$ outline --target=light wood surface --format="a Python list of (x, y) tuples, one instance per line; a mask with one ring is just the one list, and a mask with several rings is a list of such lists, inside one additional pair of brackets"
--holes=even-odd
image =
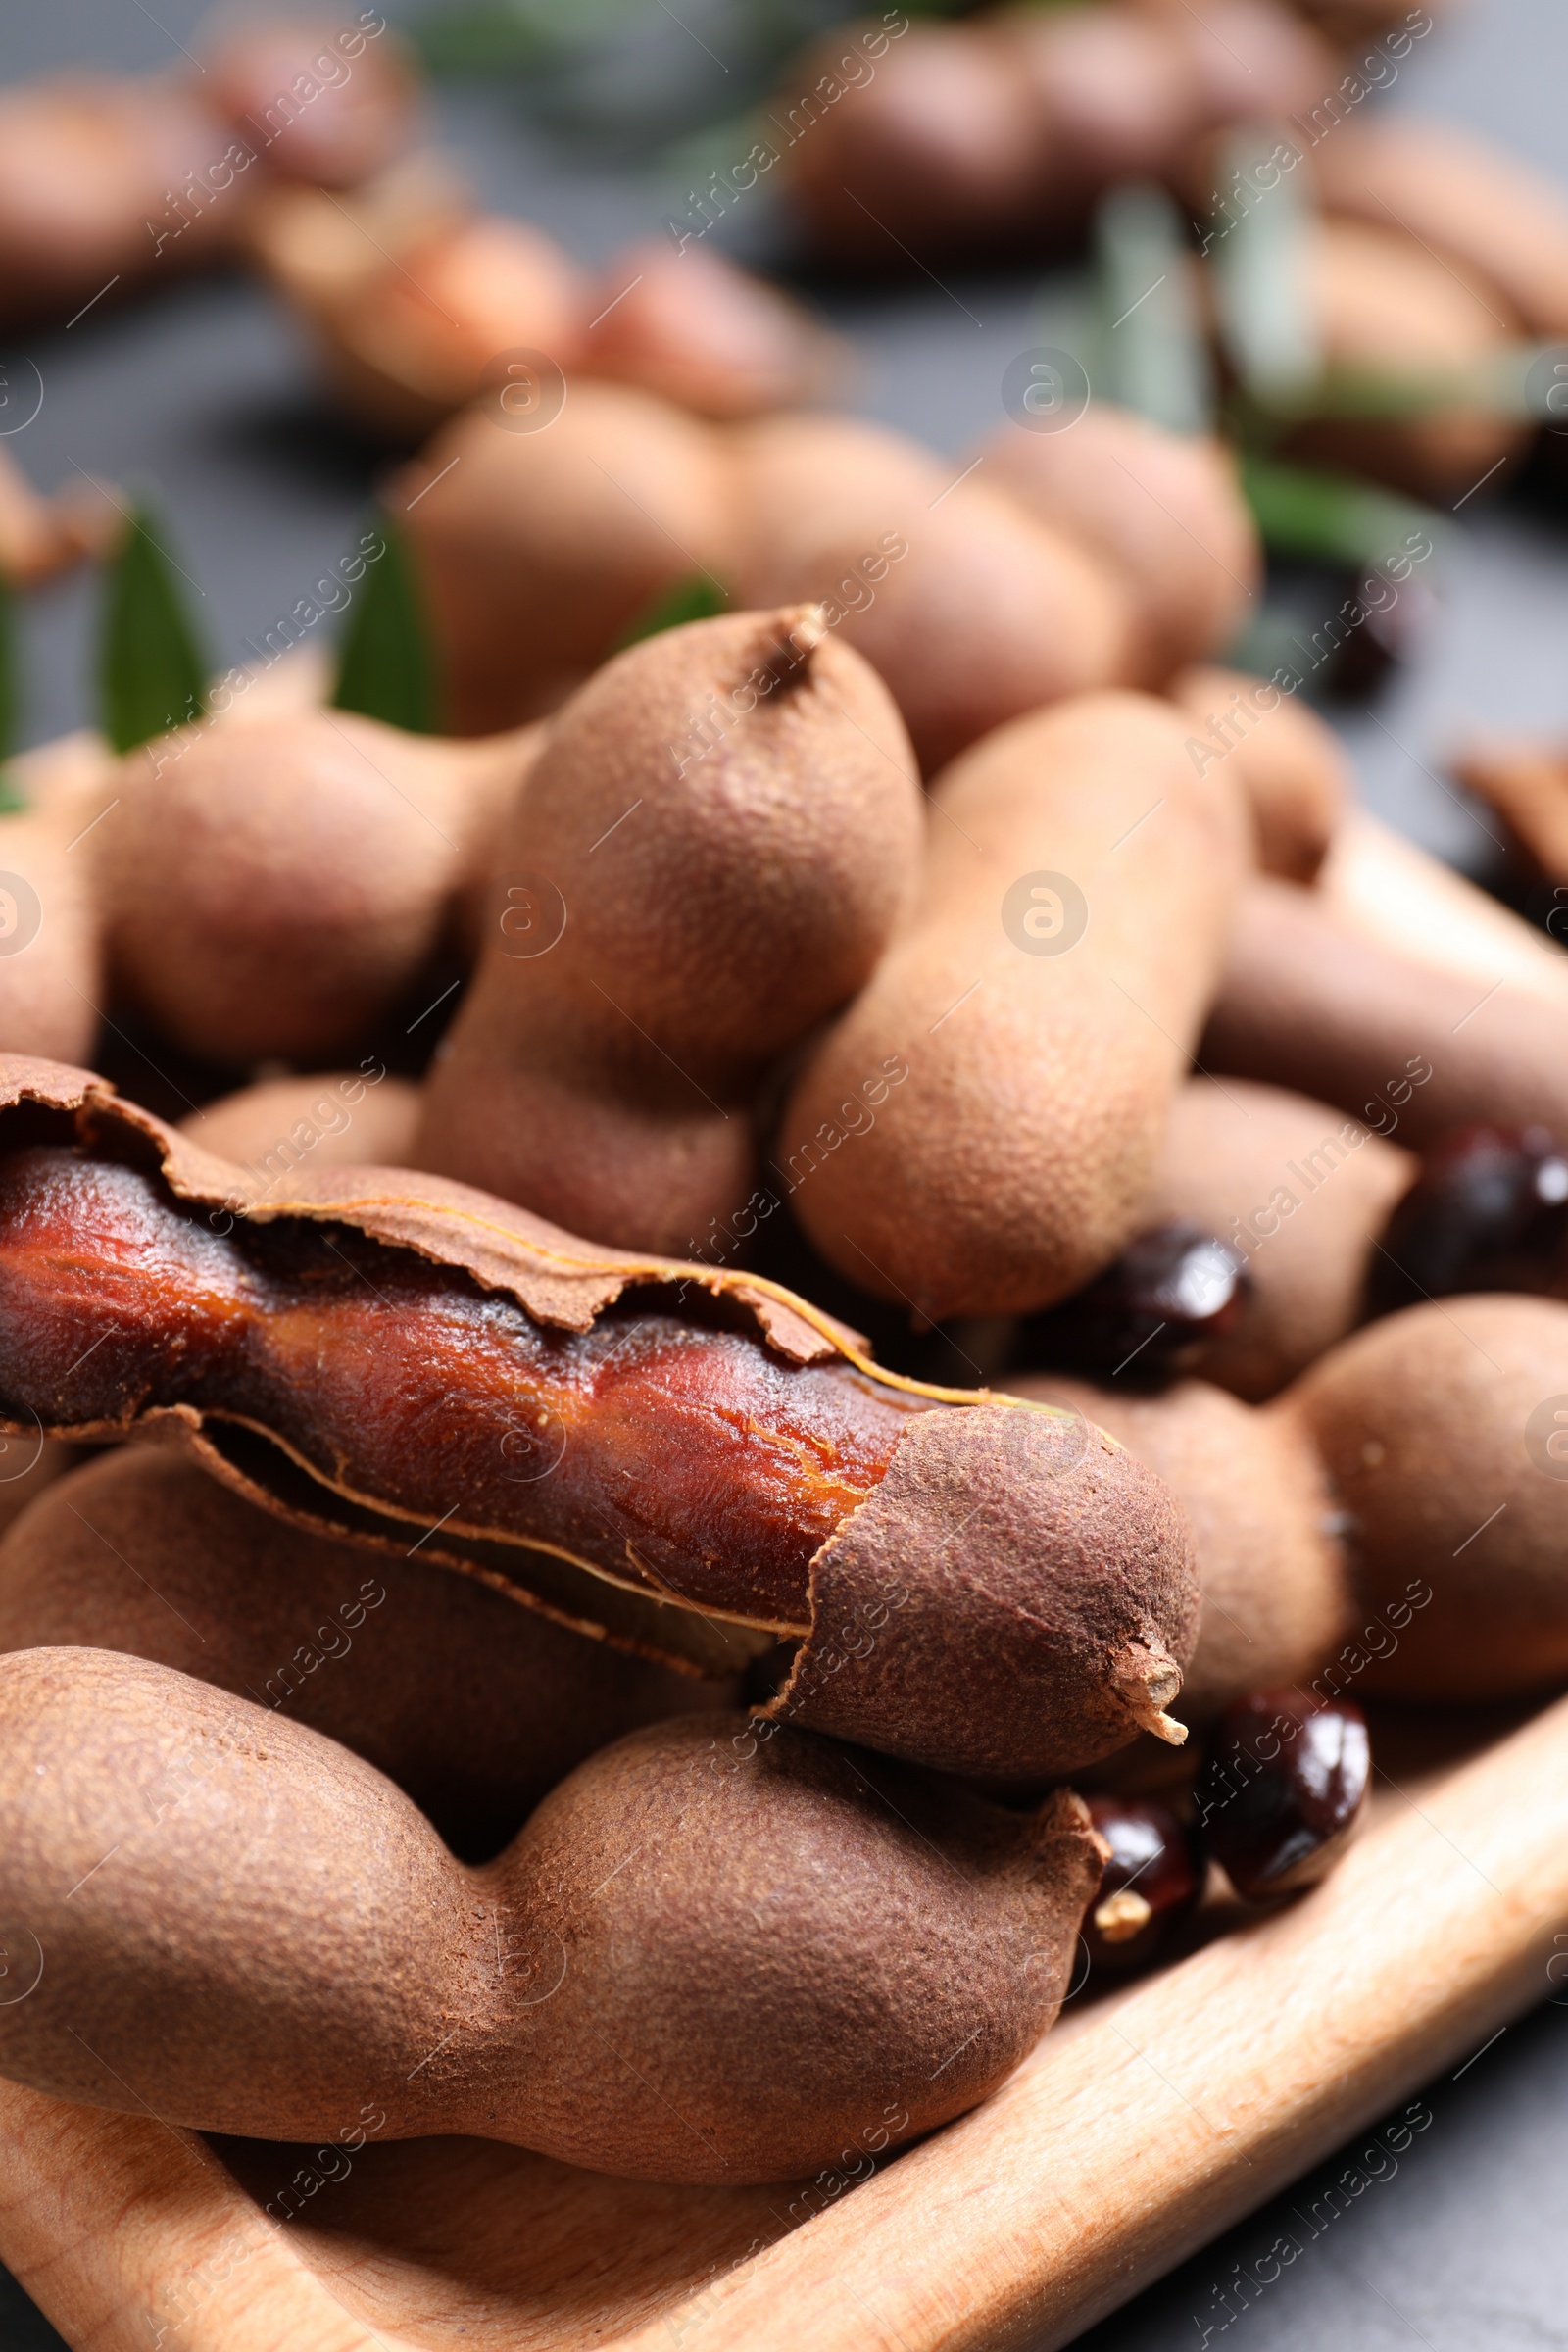
[(1378, 1818), (1330, 1881), (1296, 1903), (1062, 2023), (993, 2101), (832, 2202), (788, 2188), (679, 2190), (608, 2180), (494, 2144), (457, 2139), (368, 2147), (282, 2228), (263, 2213), (311, 2155), (250, 2141), (215, 2146), (153, 2119), (98, 2115), (0, 2083), (0, 2254), (73, 2345), (96, 2352), (555, 2352), (592, 2344), (628, 2352), (1049, 2352), (1167, 2270), (1552, 1989), (1548, 1961), (1568, 1944), (1568, 1700), (1450, 1773), (1384, 1788)]

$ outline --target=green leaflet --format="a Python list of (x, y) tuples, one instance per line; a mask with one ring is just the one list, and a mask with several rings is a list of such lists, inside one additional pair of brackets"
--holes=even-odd
[(1265, 542), (1272, 551), (1358, 567), (1377, 564), (1420, 535), (1437, 548), (1446, 536), (1446, 523), (1432, 508), (1349, 476), (1289, 465), (1252, 453), (1241, 457), (1242, 486)]
[[(1291, 172), (1281, 174), (1275, 158), (1292, 150), (1287, 142), (1268, 151), (1270, 135), (1254, 126), (1236, 132), (1221, 151), (1233, 186), (1247, 188), (1250, 200), (1212, 232), (1210, 264), (1221, 342), (1242, 391), (1264, 409), (1290, 411), (1311, 405), (1311, 394), (1322, 374), (1323, 357), (1310, 276), (1312, 223), (1310, 190)], [(1274, 181), (1253, 181), (1271, 162), (1275, 168)]]
[(670, 628), (701, 619), (717, 616), (730, 609), (729, 593), (707, 573), (693, 573), (683, 578), (662, 594), (625, 632), (613, 650), (618, 651)]
[(168, 552), (168, 534), (159, 518), (144, 505), (137, 508), (125, 538), (107, 570), (98, 658), (99, 725), (117, 752), (124, 753), (174, 726), (186, 724), (204, 711), (208, 668), (188, 612), (180, 571)]
[(1192, 254), (1181, 218), (1170, 196), (1152, 184), (1128, 184), (1114, 190), (1100, 204), (1095, 222), (1099, 363), (1095, 388), (1106, 398), (1174, 432), (1197, 435), (1212, 430), (1214, 400), (1213, 371), (1194, 298)]
[(435, 651), (418, 585), (403, 537), (385, 515), (376, 517), (383, 551), (369, 563), (356, 589), (342, 642), (332, 707), (366, 715), (413, 733), (433, 734), (440, 731)]

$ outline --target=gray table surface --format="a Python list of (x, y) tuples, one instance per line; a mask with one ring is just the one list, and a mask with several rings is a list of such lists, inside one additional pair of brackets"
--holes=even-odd
[[(1560, 2186), (1568, 2159), (1568, 2022), (1550, 2003), (1425, 2093), (1432, 2120), (1389, 2174), (1313, 2238), (1298, 2219), (1363, 2141), (1080, 2340), (1096, 2352), (1159, 2352), (1233, 2336), (1259, 2352), (1331, 2344), (1355, 2352), (1419, 2341), (1437, 2352), (1568, 2344), (1568, 2246)], [(46, 488), (83, 468), (149, 489), (169, 519), (182, 564), (201, 586), (200, 620), (215, 660), (239, 661), (344, 547), (371, 494), (381, 460), (335, 424), (317, 401), (300, 339), (264, 293), (231, 279), (160, 288), (145, 302), (12, 347), (41, 369), (44, 405), (11, 448)], [(1442, 854), (1474, 865), (1490, 846), (1474, 814), (1442, 779), (1443, 751), (1470, 723), (1568, 730), (1568, 527), (1509, 500), (1461, 512), (1427, 639), (1370, 712), (1340, 718), (1368, 804)], [(1032, 341), (1039, 287), (1026, 276), (963, 278), (937, 286), (822, 294), (823, 305), (859, 353), (850, 404), (954, 452), (993, 425), (1005, 363)], [(1561, 0), (1471, 0), (1414, 49), (1387, 100), (1472, 124), (1568, 180), (1568, 9)], [(437, 101), (437, 125), (491, 203), (537, 218), (586, 262), (663, 222), (663, 193), (648, 171), (547, 138), (502, 88), (454, 88)], [(170, 66), (204, 18), (198, 0), (0, 0), (0, 75), (9, 80), (68, 66), (143, 70)], [(94, 597), (80, 578), (38, 597), (24, 619), (28, 740), (45, 740), (88, 715)], [(60, 2340), (0, 2272), (0, 2348), (24, 2352)], [(1284, 2234), (1305, 2249), (1264, 2292), (1224, 2294)], [(766, 259), (778, 235), (762, 205), (736, 224), (738, 249)], [(712, 74), (673, 24), (660, 70)], [(713, 0), (687, 0), (685, 24), (711, 33)]]

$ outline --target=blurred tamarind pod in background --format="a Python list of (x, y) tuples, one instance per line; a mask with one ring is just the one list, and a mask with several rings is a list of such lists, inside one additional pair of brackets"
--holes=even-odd
[(307, 1157), (316, 1167), (409, 1166), (422, 1104), (420, 1088), (372, 1062), (370, 1067), (259, 1081), (204, 1105), (180, 1122), (180, 1129), (207, 1152), (280, 1179)]
[(1162, 686), (1184, 665), (1218, 652), (1237, 634), (1262, 582), (1262, 553), (1255, 525), (1241, 492), (1233, 454), (1217, 439), (1180, 434), (1098, 400), (1063, 431), (1035, 431), (1013, 420), (981, 444), (982, 468), (973, 478), (1005, 492), (1037, 520), (1074, 540), (1108, 565), (1131, 605), (1127, 681), (1145, 686)]
[(181, 1672), (334, 1739), (392, 1779), (431, 1820), (451, 1848), (472, 1858), (496, 1852), (547, 1791), (595, 1750), (648, 1721), (734, 1702), (732, 1684), (698, 1680), (569, 1633), (476, 1581), (290, 1527), (220, 1485), (195, 1464), (160, 1447), (121, 1447), (58, 1480), (0, 1542), (0, 1652), (67, 1645), (124, 1652)]
[[(798, 1218), (820, 1254), (864, 1290), (908, 1302), (926, 1316), (1029, 1312), (1070, 1293), (1113, 1256), (1133, 1232), (1157, 1160), (1171, 1102), (1218, 979), (1241, 872), (1250, 854), (1250, 820), (1237, 779), (1221, 764), (1200, 778), (1186, 751), (1186, 724), (1169, 706), (1132, 693), (1084, 696), (996, 731), (937, 778), (921, 903), (864, 991), (808, 1058), (786, 1104), (776, 1152)], [(896, 1062), (907, 1071), (874, 1114), (861, 1116), (865, 1079)]]
[(0, 1154), (0, 1396), (9, 1428), (97, 1441), (148, 1427), (181, 1435), (216, 1475), (299, 1525), (408, 1552), (411, 1523), (427, 1561), (476, 1573), (564, 1623), (662, 1661), (720, 1676), (789, 1641), (788, 1683), (766, 1711), (959, 1772), (1065, 1772), (1150, 1729), (1178, 1744), (1184, 1730), (1169, 1714), (1195, 1630), (1196, 1599), (1186, 1529), (1155, 1479), (1080, 1417), (886, 1374), (821, 1311), (759, 1276), (604, 1249), (440, 1176), (301, 1165), (283, 1183), (210, 1156), (85, 1072), (11, 1057)]
[(1263, 871), (1296, 883), (1315, 880), (1353, 800), (1353, 782), (1346, 754), (1331, 727), (1298, 694), (1286, 695), (1277, 683), (1210, 665), (1186, 668), (1170, 682), (1170, 697), (1197, 721), (1188, 745), (1196, 762), (1207, 767), (1216, 760), (1232, 760), (1250, 805), (1256, 829), (1258, 863)]
[[(673, 2182), (792, 2180), (838, 2159), (847, 2134), (883, 2118), (891, 2146), (971, 2107), (1009, 2073), (1056, 2015), (1105, 1851), (1080, 1800), (1064, 1789), (1023, 1815), (787, 1727), (768, 1740), (742, 1715), (701, 1716), (635, 1732), (577, 1768), (492, 1864), (466, 1869), (390, 1781), (319, 1734), (165, 1668), (96, 1650), (46, 1647), (0, 1658), (0, 1817), (12, 1906), (50, 1956), (33, 1995), (0, 2008), (0, 2067), (13, 2078), (89, 2105), (123, 2107), (127, 2065), (169, 2122), (313, 2142), (375, 2100), (388, 2138), (459, 2132), (514, 2142), (591, 2168)], [(112, 1846), (116, 1856), (68, 1906), (61, 1897)]]
[(793, 63), (772, 108), (789, 195), (811, 239), (837, 265), (901, 273), (907, 266), (1013, 246), (1033, 249), (1061, 243), (1081, 229), (1099, 197), (1118, 181), (1168, 177), (1194, 139), (1226, 121), (1290, 114), (1314, 100), (1335, 76), (1332, 60), (1310, 32), (1266, 0), (1220, 0), (1201, 20), (1158, 4), (992, 11), (956, 24), (906, 24), (895, 34), (887, 17), (842, 27)]
[(1568, 916), (1558, 911), (1567, 902), (1559, 887), (1568, 883), (1568, 756), (1560, 745), (1502, 737), (1471, 744), (1450, 764), (1458, 781), (1487, 804), (1505, 825), (1511, 880), (1553, 885), (1551, 907), (1546, 911), (1546, 929), (1559, 942), (1568, 930)]
[(29, 588), (57, 575), (85, 557), (104, 555), (122, 527), (122, 518), (108, 496), (95, 483), (83, 482), (46, 498), (35, 489), (11, 455), (0, 448), (0, 583)]
[(740, 602), (755, 606), (821, 599), (832, 624), (878, 671), (899, 707), (926, 775), (1001, 723), (1064, 696), (1120, 681), (1136, 662), (1127, 593), (1102, 555), (987, 488), (979, 478), (881, 427), (828, 416), (775, 417), (737, 431), (729, 442), (737, 488), (733, 583)]
[(829, 634), (821, 608), (807, 606), (702, 620), (656, 634), (608, 662), (557, 716), (532, 769), (499, 866), (536, 880), (498, 888), (484, 955), (429, 1084), (416, 1159), (617, 1246), (694, 1251), (710, 1220), (740, 1213), (758, 1176), (753, 1102), (765, 1067), (862, 986), (912, 902), (924, 828), (909, 743), (886, 689), (859, 656)]
[(1533, 986), (1533, 936), (1524, 925), (1517, 968), (1499, 953), (1489, 977), (1480, 961), (1441, 962), (1442, 942), (1421, 961), (1350, 925), (1326, 894), (1260, 876), (1243, 889), (1223, 974), (1198, 1056), (1206, 1070), (1289, 1086), (1389, 1133), (1396, 1117), (1402, 1142), (1419, 1150), (1450, 1128), (1480, 1122), (1568, 1132), (1568, 1064), (1563, 1057), (1564, 1003), (1547, 949), (1541, 949), (1545, 986)]

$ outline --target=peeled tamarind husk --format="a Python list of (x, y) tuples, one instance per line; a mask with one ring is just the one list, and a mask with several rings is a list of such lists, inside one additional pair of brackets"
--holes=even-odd
[(1272, 682), (1221, 667), (1200, 664), (1183, 670), (1170, 682), (1170, 695), (1197, 722), (1189, 744), (1195, 759), (1207, 763), (1211, 757), (1233, 761), (1253, 812), (1259, 868), (1289, 881), (1307, 883), (1315, 879), (1351, 803), (1354, 791), (1348, 759), (1333, 729), (1296, 694), (1286, 695)]
[[(1407, 378), (1463, 374), (1519, 338), (1521, 322), (1499, 292), (1474, 282), (1473, 274), (1433, 255), (1392, 221), (1380, 225), (1328, 215), (1315, 223), (1308, 269), (1324, 357), (1329, 366)], [(1525, 448), (1531, 428), (1486, 408), (1457, 406), (1384, 422), (1364, 418), (1319, 419), (1295, 427), (1284, 446), (1307, 462), (1364, 474), (1446, 504), (1472, 490), (1506, 458)]]
[(1261, 547), (1242, 495), (1232, 455), (1217, 440), (1179, 435), (1109, 404), (1094, 401), (1076, 423), (1061, 431), (1036, 431), (1010, 421), (982, 445), (983, 463), (973, 479), (1012, 497), (1039, 521), (1067, 535), (1107, 564), (1131, 604), (1129, 682), (1159, 687), (1184, 665), (1219, 651), (1237, 634), (1261, 582)]
[(835, 2159), (847, 2132), (875, 2119), (895, 2144), (972, 2107), (1002, 2081), (1055, 2017), (1104, 1851), (1079, 1799), (1064, 1790), (1021, 1816), (790, 1728), (765, 1742), (744, 1716), (692, 1717), (634, 1733), (586, 1762), (552, 1793), (496, 1862), (470, 1870), (448, 1855), (425, 1819), (379, 1772), (318, 1733), (163, 1667), (104, 1652), (52, 1647), (0, 1659), (0, 1829), (8, 1858), (8, 1910), (48, 1956), (35, 1991), (0, 2010), (0, 2065), (10, 2077), (74, 2101), (122, 2110), (138, 2094), (171, 2124), (314, 2141), (373, 2102), (391, 2138), (458, 2132), (523, 2144), (581, 2166), (654, 2180), (727, 2184), (798, 2177)]
[(1143, 1397), (1050, 1375), (1032, 1375), (1019, 1382), (1020, 1394), (1053, 1402), (1069, 1402), (1111, 1432), (1170, 1486), (1193, 1527), (1203, 1602), (1197, 1649), (1184, 1681), (1183, 1704), (1195, 1727), (1204, 1726), (1249, 1690), (1306, 1683), (1349, 1630), (1354, 1604), (1334, 1524), (1335, 1501), (1308, 1432), (1289, 1413), (1254, 1411), (1203, 1380), (1183, 1381), (1162, 1396)]
[[(1088, 695), (996, 731), (937, 778), (921, 903), (866, 988), (805, 1065), (784, 1111), (775, 1157), (800, 1222), (822, 1256), (864, 1290), (913, 1305), (925, 1317), (1030, 1312), (1070, 1294), (1110, 1260), (1137, 1229), (1172, 1102), (1217, 977), (1250, 835), (1238, 783), (1222, 764), (1200, 777), (1186, 752), (1184, 721), (1152, 697)], [(870, 1082), (894, 1074), (885, 1094)]]
[(370, 1067), (259, 1081), (214, 1102), (187, 1116), (179, 1125), (203, 1150), (280, 1181), (305, 1158), (321, 1167), (410, 1166), (422, 1106), (420, 1088), (372, 1061)]
[(517, 806), (499, 867), (538, 877), (525, 935), (503, 891), (474, 981), (430, 1079), (416, 1160), (619, 1246), (694, 1253), (710, 1220), (742, 1211), (758, 1173), (752, 1102), (765, 1066), (861, 987), (913, 898), (923, 829), (912, 755), (896, 708), (873, 669), (829, 630), (819, 607), (700, 620), (642, 641), (603, 667), (558, 715)]
[(1306, 162), (1325, 211), (1382, 228), (1394, 226), (1452, 261), (1482, 291), (1494, 289), (1498, 311), (1516, 316), (1529, 335), (1548, 339), (1568, 334), (1568, 203), (1559, 182), (1465, 129), (1402, 115), (1380, 115), (1376, 122), (1345, 122), (1311, 150)]
[(701, 1682), (566, 1632), (477, 1582), (294, 1528), (240, 1497), (173, 1450), (140, 1446), (117, 1448), (55, 1482), (12, 1526), (0, 1545), (0, 1652), (71, 1645), (130, 1654), (252, 1700), (279, 1722), (310, 1725), (385, 1773), (429, 1817), (450, 1846), (467, 1855), (494, 1853), (550, 1788), (598, 1748), (647, 1721), (733, 1702), (733, 1685)]
[(946, 467), (919, 446), (874, 425), (833, 416), (787, 416), (738, 429), (729, 437), (740, 500), (734, 584), (740, 602), (760, 606), (810, 599), (822, 601), (834, 630), (873, 664), (895, 698), (926, 775), (1006, 719), (1076, 693), (1121, 680), (1133, 659), (1127, 593), (1098, 552), (1021, 511), (956, 463)]
[(1080, 1416), (980, 1392), (942, 1390), (880, 1370), (844, 1327), (762, 1276), (605, 1249), (446, 1178), (385, 1168), (297, 1167), (284, 1182), (214, 1158), (85, 1072), (12, 1057), (0, 1070), (0, 1428), (98, 1442), (145, 1430), (174, 1437), (234, 1490), (296, 1524), (473, 1574), (574, 1630), (710, 1679), (790, 1643), (787, 1683), (765, 1712), (948, 1770), (1018, 1778), (1068, 1773), (1148, 1729), (1178, 1744), (1184, 1728), (1170, 1713), (1196, 1632), (1197, 1597), (1186, 1523), (1156, 1478)]
[(726, 445), (710, 428), (671, 405), (625, 386), (575, 381), (559, 414), (535, 430), (510, 431), (479, 411), (458, 416), (393, 479), (389, 496), (416, 562), (441, 661), (449, 721), (460, 734), (494, 732), (550, 711), (606, 657), (662, 594), (698, 572), (729, 585), (735, 496)]
[[(1398, 1642), (1363, 1666), (1368, 1690), (1429, 1701), (1478, 1701), (1546, 1690), (1568, 1678), (1568, 1306), (1517, 1296), (1456, 1297), (1389, 1316), (1347, 1341), (1304, 1375), (1274, 1410), (1293, 1417), (1316, 1444), (1342, 1505), (1357, 1596), (1372, 1617), (1393, 1618)], [(1418, 1603), (1407, 1621), (1399, 1614), (1414, 1588)]]
[(1205, 1070), (1284, 1086), (1332, 1105), (1410, 1149), (1422, 1150), (1447, 1130), (1464, 1125), (1543, 1126), (1568, 1134), (1568, 1066), (1563, 1057), (1564, 1008), (1559, 997), (1537, 989), (1499, 957), (1492, 975), (1412, 957), (1351, 926), (1318, 890), (1257, 876), (1244, 887), (1220, 984), (1198, 1054)]
[(517, 789), (534, 746), (525, 732), (469, 744), (411, 735), (351, 712), (322, 711), (167, 738), (128, 754), (120, 770), (118, 802), (83, 844), (92, 865), (115, 992), (191, 1052), (227, 1063), (269, 1056), (318, 1061), (354, 1043), (415, 984), (453, 927), (455, 898), (489, 861), (501, 809)]
[(1360, 1323), (1379, 1236), (1416, 1172), (1414, 1156), (1359, 1120), (1283, 1089), (1240, 1079), (1197, 1076), (1178, 1092), (1142, 1222), (1147, 1228), (1182, 1220), (1218, 1237), (1245, 1258), (1249, 1289), (1235, 1328), (1203, 1341), (1192, 1367), (1200, 1378), (1254, 1403), (1273, 1396)]

